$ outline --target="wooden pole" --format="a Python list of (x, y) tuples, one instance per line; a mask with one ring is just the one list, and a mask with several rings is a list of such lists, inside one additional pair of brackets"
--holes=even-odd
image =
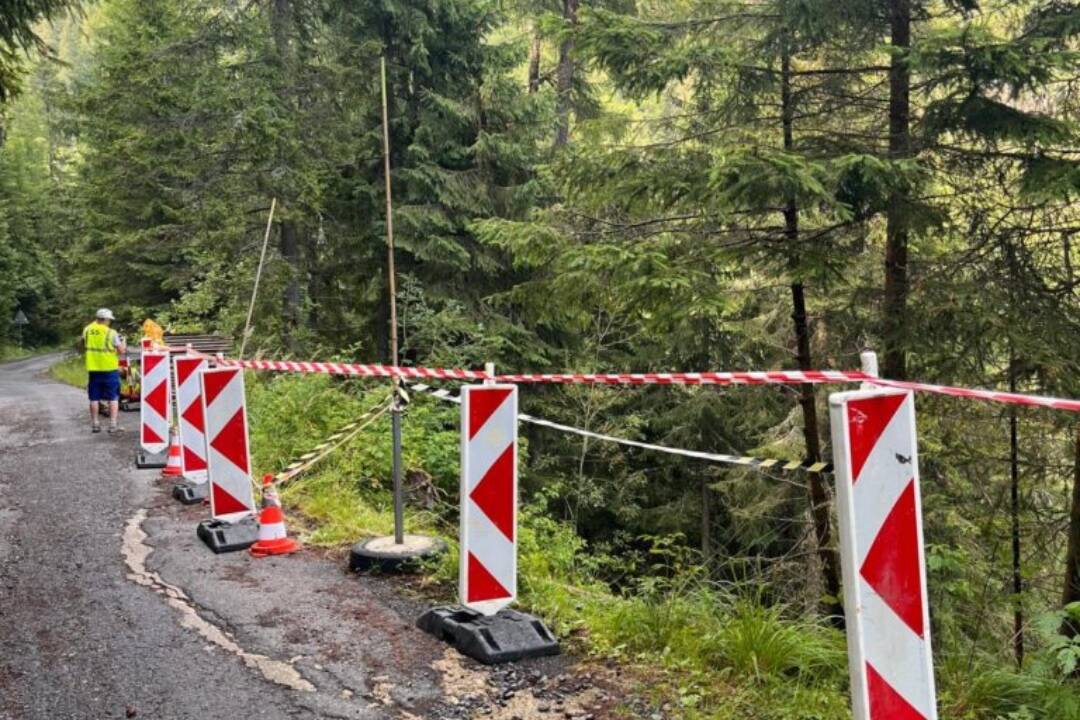
[(267, 223), (257, 271), (255, 278), (253, 289), (241, 342), (239, 354), (239, 359), (243, 360), (247, 341), (252, 329), (251, 325), (253, 317), (253, 314), (262, 272), (264, 266), (266, 254), (276, 208), (276, 198), (272, 198), (272, 201)]
[(384, 167), (388, 261), (388, 284), (390, 311), (390, 335), (391, 361), (394, 366), (399, 365), (397, 323), (396, 296), (396, 280), (392, 209), (391, 168), (387, 90), (386, 59), (383, 55), (380, 59), (381, 65), (381, 79), (383, 134)]

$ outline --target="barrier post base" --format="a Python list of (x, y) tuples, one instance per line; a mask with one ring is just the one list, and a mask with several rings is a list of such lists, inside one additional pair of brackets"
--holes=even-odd
[(506, 608), (489, 617), (461, 607), (438, 607), (428, 611), (416, 621), (419, 628), (450, 644), (463, 654), (487, 665), (499, 664), (537, 657), (557, 655), (561, 652), (558, 642), (541, 620), (529, 614)]
[(189, 480), (185, 480), (174, 485), (171, 493), (173, 498), (186, 505), (190, 505), (200, 503), (208, 497), (209, 482), (196, 483)]
[(160, 469), (165, 467), (167, 463), (167, 455), (164, 453), (148, 453), (139, 449), (136, 454), (135, 464), (138, 469)]
[(119, 402), (119, 409), (124, 412), (138, 412), (140, 409), (140, 405), (138, 400), (129, 400), (121, 399)]
[(419, 570), (425, 560), (434, 558), (446, 551), (446, 543), (439, 539), (428, 536), (405, 534), (402, 544), (397, 544), (393, 536), (368, 538), (357, 543), (351, 549), (349, 567), (354, 572), (373, 570), (389, 572), (406, 572)]
[(255, 516), (247, 516), (234, 523), (214, 519), (201, 522), (197, 528), (197, 536), (216, 554), (239, 551), (247, 549), (257, 541), (259, 528)]

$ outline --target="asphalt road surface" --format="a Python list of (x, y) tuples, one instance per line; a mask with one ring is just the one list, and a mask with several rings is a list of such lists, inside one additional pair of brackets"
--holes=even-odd
[(202, 506), (184, 507), (171, 500), (157, 470), (135, 470), (137, 413), (123, 414), (124, 435), (90, 434), (84, 392), (49, 380), (45, 371), (59, 356), (45, 356), (0, 366), (0, 720), (129, 718), (448, 718), (603, 718), (624, 693), (613, 689), (617, 672), (566, 666), (566, 661), (547, 661), (491, 670), (477, 665), (413, 627), (424, 605), (393, 580), (347, 574), (340, 556), (306, 549), (293, 556), (255, 560), (245, 553), (214, 556), (195, 536), (195, 525), (208, 515)]

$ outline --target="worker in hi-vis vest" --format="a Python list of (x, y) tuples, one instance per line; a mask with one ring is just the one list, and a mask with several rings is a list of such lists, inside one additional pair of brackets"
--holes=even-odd
[(85, 353), (85, 362), (88, 375), (88, 392), (90, 403), (90, 413), (93, 433), (99, 433), (101, 429), (99, 418), (99, 403), (108, 402), (110, 424), (108, 432), (113, 434), (121, 431), (118, 422), (120, 384), (119, 369), (119, 358), (127, 349), (125, 340), (117, 331), (111, 328), (111, 322), (115, 319), (113, 313), (108, 309), (102, 308), (97, 311), (95, 320), (83, 329), (81, 345)]

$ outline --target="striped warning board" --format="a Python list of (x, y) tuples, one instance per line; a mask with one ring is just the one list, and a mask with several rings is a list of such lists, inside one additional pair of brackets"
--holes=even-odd
[(517, 478), (517, 387), (512, 385), (479, 385), (464, 387), (462, 394), (461, 433), (461, 501), (459, 590), (461, 604), (485, 615), (493, 615), (516, 599), (517, 558), (516, 550)]
[(913, 395), (910, 391), (872, 390), (830, 395), (831, 430), (834, 448), (849, 660), (855, 720), (936, 720), (937, 714), (931, 648)]
[(232, 522), (255, 512), (251, 475), (243, 371), (236, 368), (205, 369), (197, 375), (201, 379), (202, 403), (207, 443), (207, 461), (210, 490), (211, 513), (214, 518)]
[(178, 423), (179, 438), (181, 447), (181, 463), (182, 473), (185, 478), (196, 483), (203, 483), (207, 481), (206, 445), (200, 373), (209, 367), (205, 357), (193, 356), (178, 356), (173, 359), (176, 382)]
[(141, 358), (142, 393), (140, 405), (140, 446), (148, 453), (156, 454), (164, 452), (168, 445), (171, 414), (171, 397), (169, 353), (165, 351), (143, 350)]

